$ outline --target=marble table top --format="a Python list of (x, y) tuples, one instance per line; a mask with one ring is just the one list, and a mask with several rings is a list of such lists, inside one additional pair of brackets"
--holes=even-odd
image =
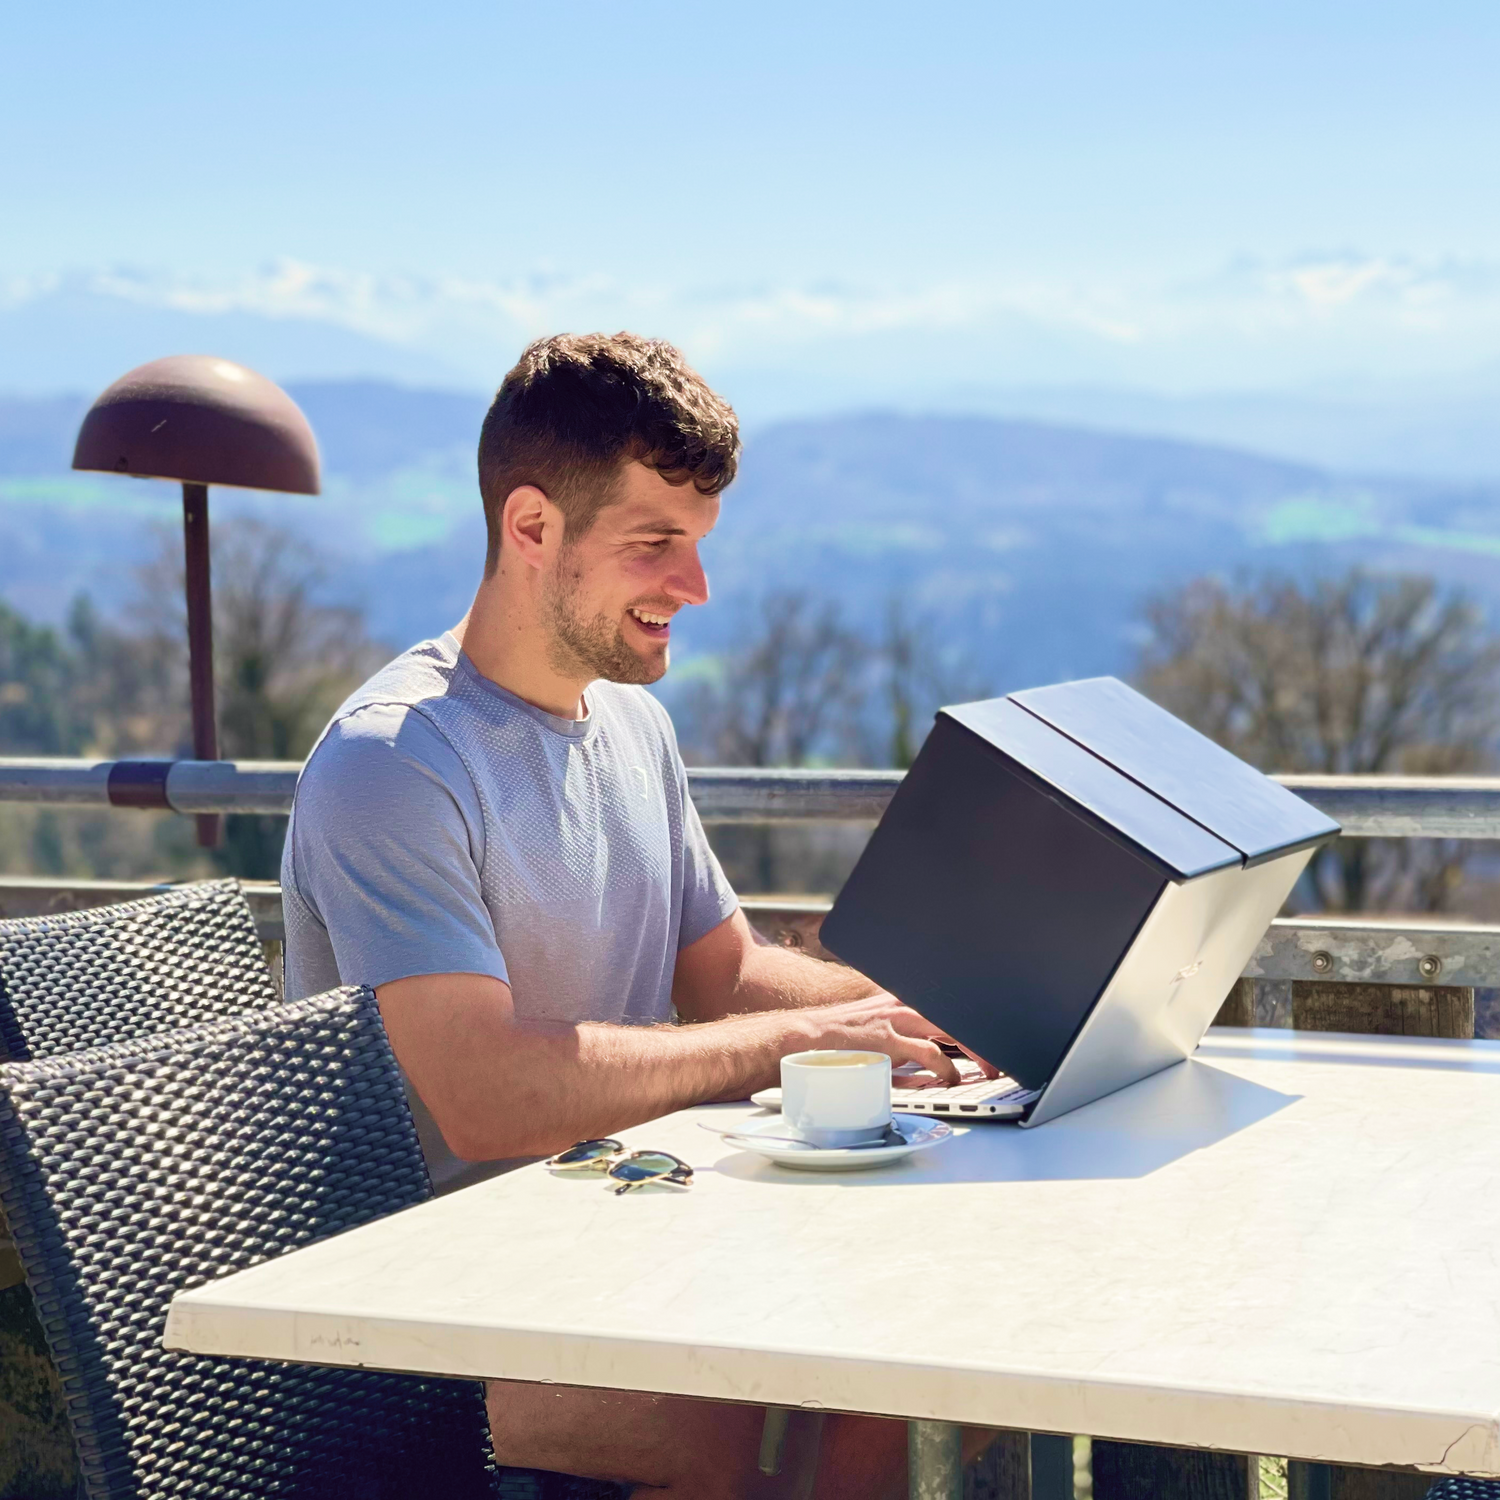
[(1033, 1131), (983, 1123), (906, 1162), (847, 1176), (791, 1172), (721, 1143), (698, 1122), (728, 1125), (757, 1113), (747, 1104), (689, 1110), (622, 1134), (630, 1144), (667, 1149), (695, 1164), (696, 1185), (613, 1195), (597, 1176), (558, 1177), (530, 1166), (176, 1297), (165, 1334), (168, 1346), (206, 1353), (656, 1391), (1370, 1464), (1413, 1464), (1436, 1471), (1500, 1474), (1500, 1043), (1214, 1030), (1193, 1060)]

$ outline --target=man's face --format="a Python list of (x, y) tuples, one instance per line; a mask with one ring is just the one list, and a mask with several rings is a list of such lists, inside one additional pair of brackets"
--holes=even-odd
[(698, 556), (698, 544), (718, 520), (719, 498), (700, 495), (691, 483), (674, 486), (638, 462), (625, 463), (612, 502), (600, 511), (591, 528), (576, 542), (565, 539), (545, 580), (545, 610), (550, 631), (549, 664), (564, 675), (638, 684), (654, 683), (664, 675), (669, 663), (670, 620), (685, 605), (706, 602), (708, 584)]

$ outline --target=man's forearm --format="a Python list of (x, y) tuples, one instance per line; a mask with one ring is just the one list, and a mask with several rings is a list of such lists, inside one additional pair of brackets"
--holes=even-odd
[(758, 946), (745, 955), (736, 980), (725, 1001), (727, 1014), (736, 1014), (802, 1008), (865, 998), (879, 992), (879, 987), (863, 975), (840, 964), (822, 961), (806, 954), (775, 946)]
[(706, 1100), (743, 1097), (777, 1079), (781, 1054), (817, 1043), (821, 1027), (797, 1013), (748, 1015), (697, 1025), (630, 1026), (533, 1022), (515, 1018), (505, 986), (479, 976), (453, 975), (383, 985), (378, 995), (395, 1050), (454, 1153), (470, 1161), (553, 1153), (580, 1139), (613, 1132)]
[(550, 1154), (580, 1140), (608, 1134), (697, 1103), (740, 1098), (777, 1081), (781, 1056), (817, 1047), (883, 1051), (896, 1063), (913, 1061), (954, 1082), (958, 1074), (932, 1039), (932, 1025), (882, 991), (850, 999), (850, 986), (869, 987), (850, 971), (767, 949), (734, 967), (744, 980), (729, 988), (746, 1014), (700, 1018), (696, 1024), (639, 1026), (530, 1021), (517, 1017), (508, 985), (494, 977), (463, 973), (417, 976), (381, 984), (376, 994), (395, 1055), (454, 1153), (471, 1161)]
[(687, 1020), (706, 1022), (749, 1013), (803, 1009), (860, 1000), (881, 992), (868, 978), (839, 964), (829, 963), (757, 939), (741, 910), (712, 930), (680, 952), (674, 977), (673, 999), (678, 1015)]
[[(567, 1036), (519, 1025), (513, 1040), (519, 1066), (511, 1072), (505, 1092), (528, 1117), (540, 1121), (551, 1116), (534, 1150), (554, 1151), (575, 1141), (625, 1128), (700, 1102), (741, 1098), (778, 1080), (780, 1055), (796, 1047), (796, 1018), (784, 1015), (746, 1015), (709, 1023), (642, 1027), (588, 1024), (566, 1029)], [(814, 1045), (817, 1029), (809, 1027), (806, 1045)]]

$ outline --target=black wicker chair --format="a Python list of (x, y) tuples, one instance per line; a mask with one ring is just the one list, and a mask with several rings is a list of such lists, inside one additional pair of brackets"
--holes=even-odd
[(0, 1044), (11, 1061), (47, 1058), (104, 1044), (132, 1042), (158, 1033), (275, 1004), (277, 994), (259, 942), (250, 908), (236, 881), (224, 880), (182, 886), (145, 899), (57, 915), (0, 921)]
[(1500, 1500), (1500, 1482), (1462, 1477), (1453, 1477), (1439, 1480), (1426, 1493), (1425, 1500)]
[(396, 1066), (370, 990), (347, 989), (137, 1041), (0, 1067), (0, 1195), (59, 1368), (89, 1500), (263, 1500), (405, 1500), (491, 1498), (502, 1492), (490, 1452), (480, 1390), (474, 1383), (171, 1353), (160, 1342), (171, 1295), (428, 1198), (430, 1187)]

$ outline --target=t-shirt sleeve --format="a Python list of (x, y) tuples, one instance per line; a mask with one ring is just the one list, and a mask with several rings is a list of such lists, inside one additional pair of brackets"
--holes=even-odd
[(438, 973), (478, 973), (508, 981), (507, 970), (481, 890), (479, 870), (484, 856), (482, 815), (468, 770), (441, 732), (423, 714), (402, 705), (364, 707), (334, 725), (314, 752), (299, 781), (290, 832), (291, 866), (299, 897), (327, 930), (342, 983), (376, 986), (399, 978)]
[(677, 764), (683, 803), (683, 884), (679, 950), (688, 946), (714, 929), (737, 910), (739, 902), (723, 871), (711, 846), (689, 792), (686, 772), (679, 757)]

